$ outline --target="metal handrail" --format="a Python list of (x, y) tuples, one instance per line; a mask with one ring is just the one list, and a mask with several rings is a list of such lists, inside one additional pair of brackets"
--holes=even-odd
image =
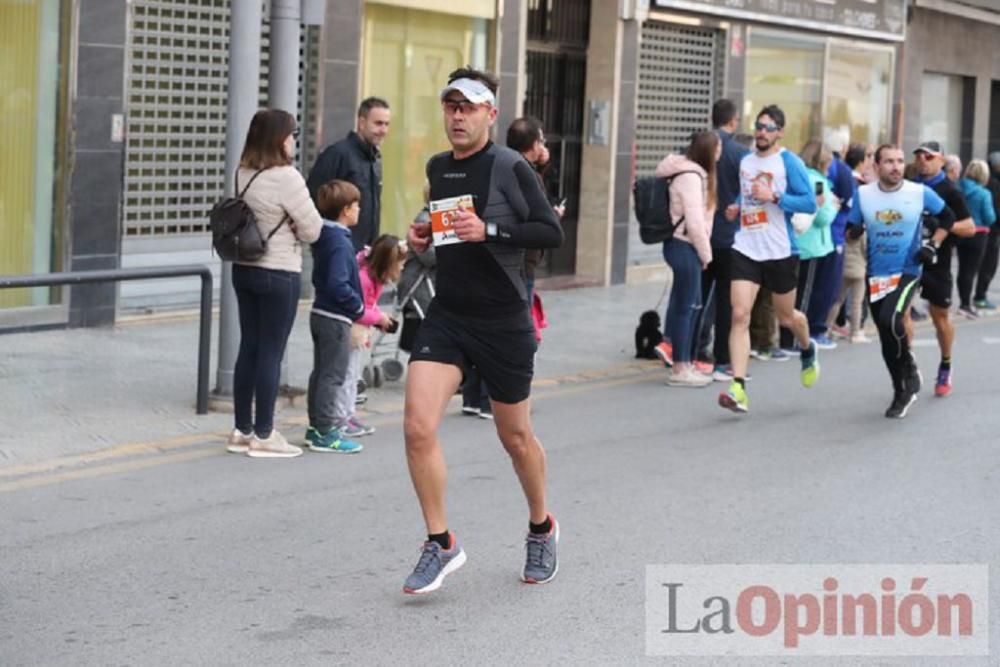
[(0, 276), (0, 289), (11, 288), (44, 287), (103, 282), (112, 282), (196, 276), (201, 277), (201, 287), (196, 412), (200, 415), (208, 413), (208, 388), (209, 374), (213, 280), (211, 270), (205, 265), (180, 265), (176, 266), (79, 271), (32, 275)]

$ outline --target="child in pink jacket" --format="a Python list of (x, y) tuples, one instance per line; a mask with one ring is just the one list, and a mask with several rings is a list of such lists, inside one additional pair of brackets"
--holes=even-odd
[(385, 234), (377, 238), (371, 247), (363, 250), (357, 254), (365, 313), (354, 323), (352, 333), (352, 351), (348, 375), (338, 396), (338, 414), (350, 415), (343, 423), (338, 425), (342, 435), (348, 438), (373, 434), (375, 429), (359, 420), (356, 415), (357, 384), (360, 378), (364, 350), (369, 344), (371, 326), (386, 331), (394, 328), (396, 323), (376, 305), (386, 284), (399, 280), (406, 254), (405, 248), (396, 236)]
[(674, 275), (664, 325), (664, 337), (668, 340), (657, 347), (658, 354), (672, 365), (667, 378), (668, 386), (703, 387), (711, 383), (712, 378), (697, 371), (691, 360), (699, 334), (695, 330), (701, 308), (701, 273), (712, 260), (710, 238), (715, 205), (715, 185), (716, 165), (722, 144), (715, 132), (709, 131), (694, 135), (685, 155), (668, 155), (656, 168), (656, 176), (669, 179), (670, 217), (675, 226), (672, 238), (663, 244), (663, 254)]

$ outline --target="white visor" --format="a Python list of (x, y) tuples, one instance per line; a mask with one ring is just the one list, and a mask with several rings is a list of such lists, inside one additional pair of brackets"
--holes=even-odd
[(459, 92), (470, 102), (474, 104), (478, 104), (487, 103), (495, 107), (495, 97), (492, 91), (483, 83), (477, 80), (466, 78), (460, 78), (448, 84), (442, 91), (440, 96), (442, 101), (448, 93), (453, 90)]

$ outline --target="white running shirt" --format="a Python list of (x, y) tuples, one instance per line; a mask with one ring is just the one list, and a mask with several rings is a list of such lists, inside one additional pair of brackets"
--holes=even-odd
[(750, 194), (754, 180), (764, 180), (777, 195), (784, 194), (787, 182), (785, 164), (782, 156), (783, 148), (778, 152), (764, 158), (753, 152), (744, 157), (740, 164), (741, 205), (738, 220), (739, 228), (735, 235), (733, 248), (752, 260), (762, 261), (783, 259), (793, 255), (790, 227), (784, 212), (776, 203), (758, 201)]

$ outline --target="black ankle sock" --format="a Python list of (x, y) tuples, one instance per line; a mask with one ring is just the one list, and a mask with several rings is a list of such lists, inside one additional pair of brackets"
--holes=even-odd
[(449, 532), (445, 531), (446, 532), (435, 534), (428, 534), (428, 541), (438, 543), (441, 547), (441, 548), (446, 550), (451, 547), (451, 542)]
[(529, 522), (529, 531), (534, 534), (548, 534), (552, 528), (552, 523), (550, 518), (548, 515), (542, 524), (536, 524)]
[(734, 377), (734, 381), (738, 384), (739, 384), (741, 388), (745, 389), (745, 378), (739, 377)]
[(951, 357), (942, 358), (940, 364), (940, 368), (944, 370), (951, 370)]

